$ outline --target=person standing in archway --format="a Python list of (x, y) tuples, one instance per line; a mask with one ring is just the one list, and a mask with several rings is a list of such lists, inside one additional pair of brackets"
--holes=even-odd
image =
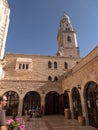
[(5, 110), (3, 110), (3, 107), (6, 106), (7, 100), (6, 96), (2, 95), (4, 96), (0, 96), (0, 130), (7, 130), (6, 123)]

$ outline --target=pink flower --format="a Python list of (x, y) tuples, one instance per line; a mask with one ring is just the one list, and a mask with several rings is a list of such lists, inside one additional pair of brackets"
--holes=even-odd
[(12, 119), (10, 119), (6, 121), (6, 124), (9, 125), (13, 122), (15, 121)]
[(19, 128), (20, 130), (24, 130), (25, 129), (25, 125), (21, 125)]
[(6, 121), (7, 127), (8, 130), (24, 130), (25, 128), (25, 120), (24, 122), (23, 118), (16, 118), (15, 121), (12, 119), (10, 119)]

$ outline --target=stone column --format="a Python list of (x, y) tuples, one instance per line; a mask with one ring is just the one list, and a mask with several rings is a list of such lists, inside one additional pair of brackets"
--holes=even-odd
[(41, 94), (41, 109), (43, 109), (43, 113), (41, 114), (45, 114), (45, 94)]
[(87, 110), (86, 105), (87, 107), (86, 100), (84, 97), (83, 92), (81, 92), (81, 102), (83, 115), (85, 117), (86, 125), (89, 125), (89, 120), (87, 114)]
[(22, 116), (22, 112), (23, 104), (23, 96), (20, 96), (19, 104), (18, 111), (18, 116)]
[(70, 108), (71, 114), (71, 118), (74, 119), (74, 115), (73, 104), (71, 93), (70, 91), (69, 93), (69, 98)]

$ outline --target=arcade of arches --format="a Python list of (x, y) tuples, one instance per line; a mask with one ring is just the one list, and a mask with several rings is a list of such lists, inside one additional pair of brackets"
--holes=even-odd
[[(65, 91), (63, 94), (59, 95), (60, 94), (54, 91), (48, 92), (45, 97), (44, 112), (45, 115), (56, 114), (64, 114), (64, 108), (70, 108), (70, 106), (73, 106), (73, 113), (71, 113), (75, 116), (72, 118), (77, 119), (79, 115), (83, 115), (83, 112), (82, 107), (83, 109), (81, 102), (80, 92), (79, 92), (78, 88), (74, 87), (72, 90), (71, 95), (71, 99), (69, 99), (69, 91)], [(89, 124), (95, 127), (98, 127), (98, 84), (94, 82), (90, 82), (86, 85), (84, 95), (85, 101), (87, 112), (87, 116), (89, 120)], [(41, 97), (39, 93), (35, 91), (29, 91), (31, 92), (27, 92), (23, 99), (23, 100), (22, 112), (23, 116), (26, 108), (28, 110), (34, 106), (35, 108), (38, 104), (41, 108)], [(7, 107), (7, 115), (12, 115), (13, 111), (16, 111), (18, 115), (19, 101), (19, 95), (14, 91), (8, 91), (3, 94), (6, 95), (8, 100)], [(71, 105), (69, 104), (72, 103)]]
[[(57, 38), (58, 42), (58, 50), (56, 56), (47, 56), (33, 55), (8, 53), (4, 53), (5, 43), (1, 42), (1, 49), (0, 53), (1, 57), (0, 62), (0, 94), (3, 94), (7, 96), (8, 102), (6, 108), (8, 117), (14, 113), (20, 115), (24, 115), (26, 110), (39, 106), (43, 110), (42, 113), (46, 115), (53, 114), (64, 114), (64, 109), (69, 109), (71, 113), (71, 117), (77, 120), (80, 115), (85, 117), (86, 124), (98, 128), (98, 46), (93, 50), (89, 54), (83, 58), (81, 58), (79, 52), (79, 48), (77, 42), (76, 34), (72, 25), (71, 26), (70, 18), (65, 14), (61, 19)], [(7, 8), (8, 12), (4, 13), (5, 9), (0, 12), (0, 16), (4, 19), (0, 21), (0, 25), (1, 33), (3, 30), (2, 36), (3, 42), (7, 35), (7, 30), (9, 21), (9, 14), (10, 10), (9, 6), (4, 6), (7, 4), (1, 4), (1, 5), (2, 9)], [(4, 25), (5, 29), (2, 30), (1, 25)], [(2, 0), (1, 3), (5, 1)], [(51, 78), (54, 77), (54, 80)]]

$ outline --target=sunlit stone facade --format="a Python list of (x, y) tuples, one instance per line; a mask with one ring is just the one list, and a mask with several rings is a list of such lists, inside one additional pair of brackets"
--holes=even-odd
[[(8, 4), (6, 0), (0, 0), (0, 32), (1, 30), (0, 37), (2, 42), (0, 42), (0, 55), (1, 59), (0, 64), (0, 94), (4, 94), (8, 97), (7, 111), (7, 115), (13, 115), (13, 111), (20, 115), (24, 115), (26, 110), (33, 109), (31, 108), (39, 106), (42, 111), (42, 114), (48, 115), (51, 114), (64, 114), (64, 109), (69, 109), (71, 112), (71, 118), (77, 119), (80, 115), (84, 117), (87, 125), (89, 124), (95, 127), (98, 127), (98, 68), (98, 47), (97, 47), (85, 57), (83, 59), (80, 57), (78, 44), (77, 42), (76, 33), (72, 25), (69, 17), (65, 14), (61, 17), (59, 26), (57, 40), (58, 38), (58, 49), (56, 55), (57, 56), (30, 55), (32, 54), (15, 54), (5, 52), (5, 41), (7, 36), (7, 32), (9, 20), (9, 16), (10, 10)], [(6, 10), (6, 13), (2, 12)], [(3, 26), (3, 31), (2, 29)]]

